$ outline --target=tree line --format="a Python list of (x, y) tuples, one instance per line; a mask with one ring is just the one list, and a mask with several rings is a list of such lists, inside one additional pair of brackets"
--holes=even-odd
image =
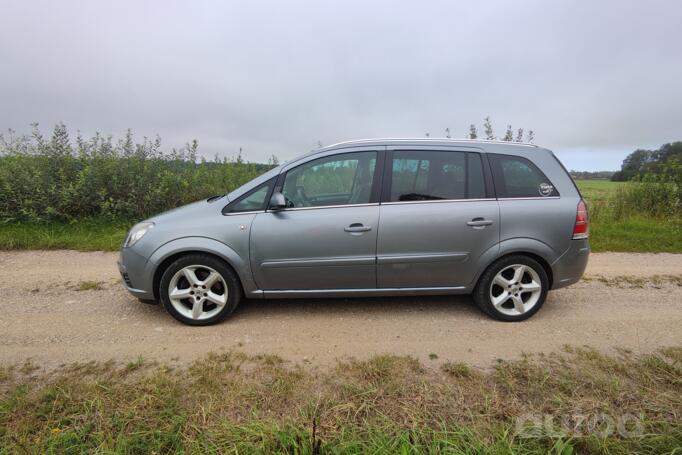
[(612, 181), (645, 180), (667, 182), (674, 183), (682, 187), (682, 141), (668, 143), (655, 150), (637, 149), (626, 157), (623, 161), (620, 171), (617, 171), (612, 177)]

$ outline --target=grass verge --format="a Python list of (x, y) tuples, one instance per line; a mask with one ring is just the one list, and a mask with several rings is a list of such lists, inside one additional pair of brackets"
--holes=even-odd
[(123, 221), (115, 221), (99, 219), (85, 219), (76, 222), (66, 223), (48, 223), (44, 224), (28, 223), (0, 223), (0, 249), (11, 250), (42, 249), (72, 249), (84, 251), (94, 251), (98, 250), (111, 251), (118, 250), (122, 243), (128, 230), (134, 223)]
[(499, 363), (486, 372), (458, 363), (443, 362), (440, 369), (427, 369), (410, 357), (377, 356), (367, 361), (347, 361), (325, 371), (287, 365), (275, 356), (249, 356), (236, 352), (212, 354), (186, 368), (175, 369), (139, 360), (121, 367), (111, 363), (85, 363), (66, 366), (54, 372), (44, 372), (29, 364), (0, 368), (0, 453), (104, 453), (467, 453), (670, 453), (682, 445), (682, 348), (668, 348), (654, 355), (636, 356), (625, 352), (609, 357), (590, 349), (567, 348), (564, 353)]
[(682, 253), (682, 221), (653, 219), (641, 217), (618, 220), (601, 219), (597, 218), (590, 221), (590, 244), (592, 251), (599, 252), (611, 251), (618, 252), (645, 252), (658, 253), (663, 252)]

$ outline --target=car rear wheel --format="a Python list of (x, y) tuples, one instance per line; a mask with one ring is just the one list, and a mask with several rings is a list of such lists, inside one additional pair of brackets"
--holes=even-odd
[(167, 311), (177, 320), (186, 324), (200, 326), (215, 324), (221, 321), (231, 314), (237, 306), (241, 298), (241, 289), (235, 273), (222, 261), (212, 256), (201, 254), (193, 254), (182, 257), (171, 264), (165, 271), (161, 279), (159, 293), (162, 302)]
[(474, 301), (480, 309), (493, 318), (504, 321), (519, 321), (527, 319), (537, 312), (544, 303), (548, 292), (549, 282), (546, 271), (539, 262), (527, 256), (521, 255), (513, 255), (501, 259), (491, 265), (481, 277), (473, 295)]

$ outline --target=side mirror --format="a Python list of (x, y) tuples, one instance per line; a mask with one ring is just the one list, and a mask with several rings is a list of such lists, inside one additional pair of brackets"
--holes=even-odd
[(284, 195), (280, 192), (274, 192), (271, 197), (268, 208), (272, 210), (280, 210), (286, 208), (286, 199)]

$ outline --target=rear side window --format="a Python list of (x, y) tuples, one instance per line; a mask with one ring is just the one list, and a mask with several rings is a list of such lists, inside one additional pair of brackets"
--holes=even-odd
[(525, 158), (511, 155), (489, 154), (495, 186), (498, 198), (555, 197), (559, 196), (558, 192), (542, 171), (530, 161)]
[(448, 151), (394, 151), (391, 167), (392, 173), (390, 188), (390, 202), (410, 201), (485, 198), (485, 188), (480, 155), (475, 153)]

